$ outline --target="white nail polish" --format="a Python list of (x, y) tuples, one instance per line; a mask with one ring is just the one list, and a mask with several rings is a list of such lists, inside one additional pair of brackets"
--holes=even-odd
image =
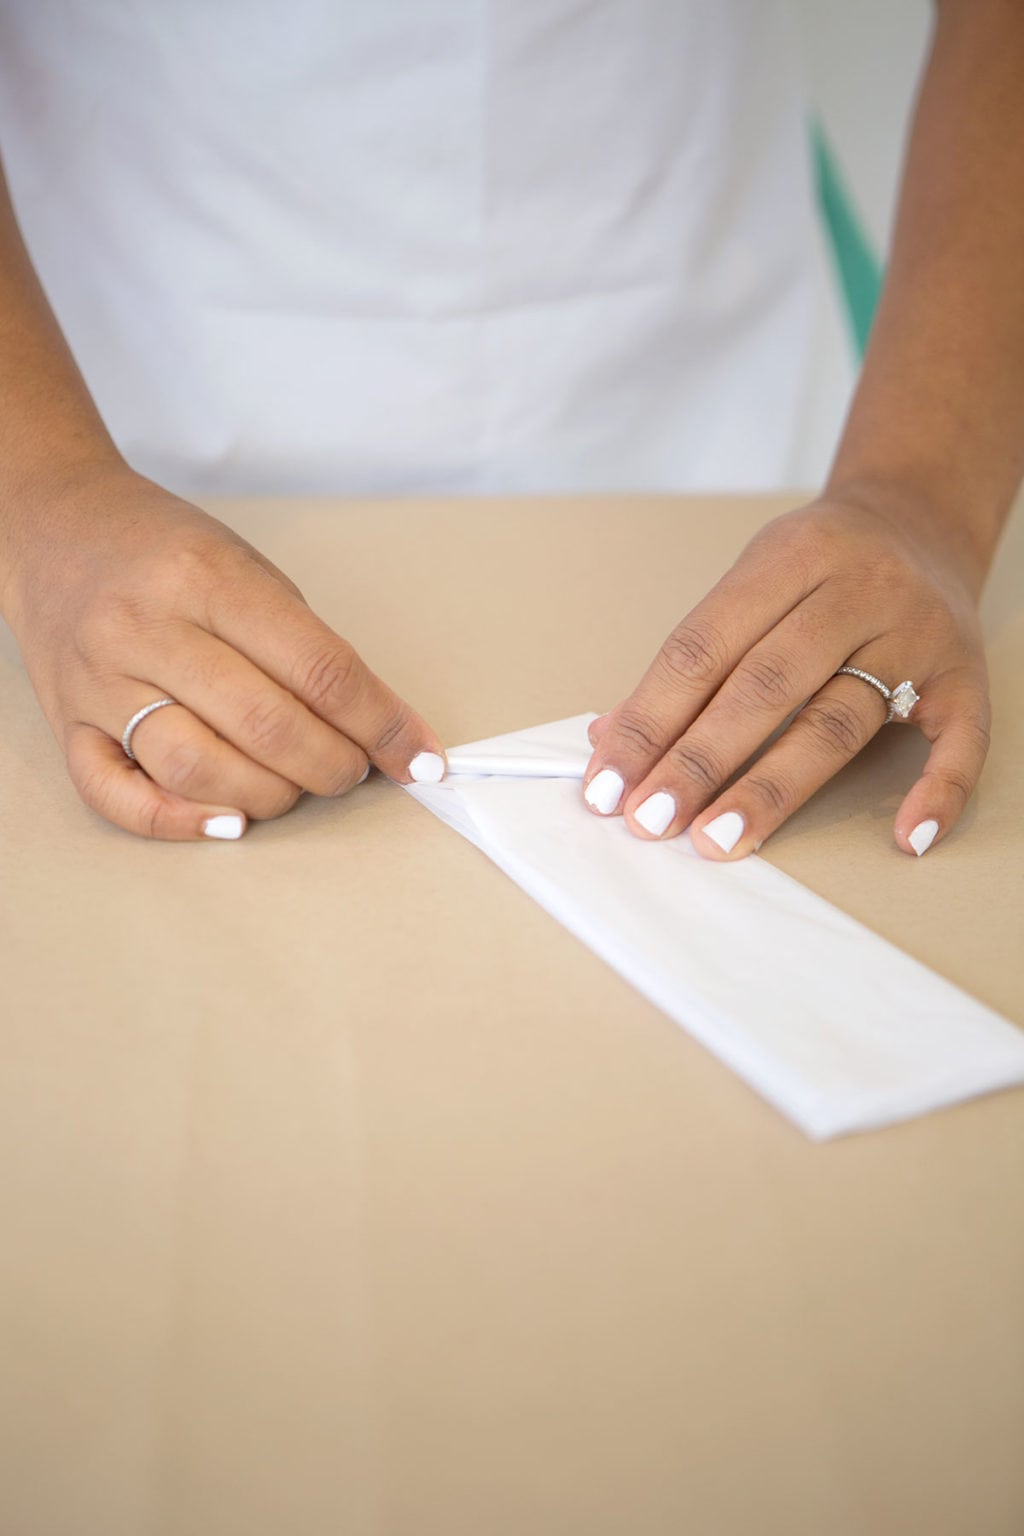
[(671, 794), (659, 790), (643, 801), (633, 814), (635, 819), (646, 831), (656, 836), (662, 835), (676, 816), (676, 802)]
[(908, 836), (908, 841), (918, 857), (922, 856), (931, 846), (939, 829), (938, 821), (934, 819), (928, 819), (917, 825)]
[(612, 768), (604, 768), (594, 778), (585, 789), (584, 798), (588, 804), (602, 815), (610, 815), (616, 810), (622, 797), (624, 782), (621, 776)]
[(242, 816), (235, 814), (222, 814), (208, 818), (203, 824), (202, 829), (204, 836), (211, 839), (232, 840), (238, 839), (243, 835), (245, 824)]
[(443, 757), (435, 752), (424, 751), (417, 754), (410, 763), (408, 771), (411, 779), (417, 783), (436, 783), (441, 781), (445, 772), (445, 763)]
[(700, 830), (726, 853), (731, 852), (743, 834), (745, 822), (739, 813), (729, 811), (720, 815)]

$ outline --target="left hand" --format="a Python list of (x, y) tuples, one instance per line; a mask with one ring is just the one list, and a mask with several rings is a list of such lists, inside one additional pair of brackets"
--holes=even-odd
[[(859, 678), (833, 675), (847, 663), (874, 674), (891, 688), (910, 678), (921, 697), (909, 720), (933, 743), (923, 773), (904, 799), (893, 824), (897, 845), (920, 855), (953, 827), (977, 783), (988, 748), (990, 707), (976, 596), (979, 580), (958, 539), (924, 508), (908, 509), (898, 496), (875, 493), (869, 500), (824, 498), (776, 519), (759, 532), (711, 593), (675, 627), (632, 694), (590, 728), (594, 752), (583, 784), (588, 804), (597, 814), (623, 813), (630, 831), (643, 838), (671, 837), (690, 827), (695, 849), (707, 858), (734, 859), (750, 853), (863, 747), (886, 721), (884, 696)], [(734, 783), (732, 778), (792, 714), (788, 727)]]

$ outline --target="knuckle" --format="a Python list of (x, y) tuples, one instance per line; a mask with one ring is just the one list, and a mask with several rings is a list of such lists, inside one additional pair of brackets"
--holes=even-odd
[(79, 615), (76, 630), (76, 648), (82, 658), (105, 657), (115, 648), (119, 654), (126, 639), (143, 629), (145, 622), (145, 607), (136, 596), (119, 590), (100, 592)]
[(174, 744), (169, 750), (161, 766), (160, 776), (168, 789), (187, 798), (191, 797), (201, 790), (207, 777), (207, 762), (200, 748), (192, 741), (185, 739)]
[(89, 751), (87, 747), (87, 734), (77, 722), (72, 722), (65, 728), (64, 745), (67, 771), (76, 792), (83, 803), (90, 809), (105, 815), (104, 807), (110, 796), (112, 770), (109, 764)]
[(791, 566), (795, 564), (802, 579), (806, 581), (818, 578), (830, 569), (835, 555), (835, 543), (827, 526), (806, 522), (793, 529), (787, 547), (787, 555)]
[(109, 770), (98, 767), (81, 768), (69, 759), (69, 771), (75, 788), (82, 802), (90, 809), (104, 814), (104, 807), (108, 798)]
[(860, 603), (874, 603), (878, 598), (898, 591), (901, 586), (901, 575), (900, 562), (889, 547), (879, 548), (872, 549), (871, 561), (863, 564), (854, 571), (843, 571), (834, 585)]
[(644, 711), (635, 707), (626, 707), (615, 722), (615, 733), (626, 742), (627, 746), (640, 753), (647, 755), (661, 751), (662, 737), (656, 721)]
[(347, 758), (338, 763), (323, 775), (313, 791), (316, 794), (327, 797), (337, 797), (344, 794), (355, 785), (362, 770), (353, 766), (352, 760)]
[(668, 760), (673, 769), (677, 770), (696, 785), (704, 793), (714, 793), (722, 783), (725, 776), (721, 765), (713, 753), (701, 744), (688, 741), (684, 737), (669, 753)]
[(790, 669), (782, 658), (766, 654), (750, 656), (736, 672), (733, 681), (744, 703), (761, 708), (770, 708), (786, 703), (791, 694)]
[(165, 591), (194, 593), (227, 573), (229, 547), (220, 540), (187, 538), (167, 541), (160, 552), (159, 577)]
[(760, 800), (772, 815), (783, 819), (795, 806), (798, 800), (790, 783), (776, 773), (760, 773), (748, 775), (743, 782), (744, 787)]
[(411, 719), (409, 709), (397, 703), (386, 719), (376, 738), (373, 749), (374, 756), (387, 751), (402, 735), (406, 731)]
[(141, 818), (139, 830), (146, 837), (157, 840), (167, 837), (172, 830), (172, 818), (170, 809), (157, 792), (146, 806)]
[(283, 783), (278, 787), (270, 788), (251, 798), (250, 803), (244, 808), (251, 819), (263, 821), (276, 819), (288, 813), (298, 801), (302, 792), (298, 786)]
[(300, 674), (300, 694), (318, 714), (329, 716), (351, 704), (357, 686), (358, 670), (358, 658), (354, 648), (343, 641), (337, 640), (333, 644), (321, 648), (304, 665)]
[(838, 699), (831, 699), (827, 701), (814, 701), (805, 707), (802, 717), (814, 741), (830, 755), (837, 753), (849, 758), (861, 749), (867, 735), (864, 724), (853, 707)]
[(295, 728), (291, 713), (278, 701), (261, 697), (254, 700), (243, 710), (240, 721), (240, 727), (248, 749), (260, 759), (277, 757), (290, 750), (294, 743)]
[(798, 510), (772, 520), (752, 538), (747, 548), (751, 553), (784, 564), (789, 575), (800, 587), (811, 587), (830, 569), (834, 547), (829, 528), (807, 518), (803, 512)]
[(975, 787), (975, 778), (964, 770), (954, 765), (945, 765), (942, 769), (926, 773), (923, 777), (933, 779), (942, 787), (951, 792), (963, 805), (969, 800)]
[(979, 756), (983, 759), (987, 756), (991, 746), (991, 717), (987, 712), (983, 714), (970, 715), (963, 720), (963, 729), (969, 745), (978, 752)]
[(727, 650), (717, 632), (705, 623), (690, 622), (679, 625), (665, 640), (659, 654), (659, 664), (671, 683), (688, 685), (708, 683), (721, 674), (725, 664)]

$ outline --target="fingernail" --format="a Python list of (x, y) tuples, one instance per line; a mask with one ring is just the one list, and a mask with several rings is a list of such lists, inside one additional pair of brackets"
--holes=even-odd
[(584, 793), (585, 800), (594, 809), (603, 815), (609, 815), (615, 811), (621, 799), (624, 787), (624, 780), (616, 771), (610, 768), (605, 768), (600, 771), (589, 784)]
[(634, 812), (634, 818), (646, 831), (656, 836), (663, 834), (676, 816), (676, 805), (673, 796), (663, 791), (659, 791), (646, 798)]
[(202, 825), (203, 835), (210, 839), (233, 840), (241, 837), (245, 829), (245, 822), (243, 816), (236, 814), (221, 814), (208, 818)]
[(745, 824), (742, 816), (735, 812), (727, 812), (720, 815), (700, 830), (726, 853), (731, 852), (743, 834)]
[(441, 781), (445, 772), (445, 762), (442, 756), (434, 752), (424, 751), (417, 754), (410, 763), (408, 771), (411, 779), (417, 783), (436, 783)]
[(369, 775), (371, 770), (371, 764), (368, 763), (361, 776), (356, 782), (357, 786), (365, 782)]
[(934, 819), (928, 819), (917, 825), (908, 836), (908, 841), (918, 857), (922, 856), (931, 846), (939, 829), (939, 822)]

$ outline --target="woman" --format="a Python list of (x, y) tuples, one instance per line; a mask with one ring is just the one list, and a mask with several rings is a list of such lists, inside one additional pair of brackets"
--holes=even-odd
[[(241, 835), (249, 819), (282, 815), (302, 793), (345, 794), (373, 765), (402, 782), (444, 772), (437, 734), (308, 609), (286, 575), (158, 480), (212, 490), (237, 487), (245, 468), (260, 489), (446, 491), (770, 483), (799, 424), (812, 258), (803, 128), (778, 7), (772, 3), (543, 5), (464, 0), (337, 7), (322, 1), (216, 7), (71, 2), (62, 9), (16, 7), (5, 17), (3, 134), (29, 245), (114, 436), (109, 435), (45, 299), (7, 203), (0, 246), (0, 412), (6, 448), (0, 476), (0, 603), (83, 800), (122, 828), (167, 839)], [(920, 855), (952, 828), (982, 771), (990, 718), (976, 601), (1024, 466), (1024, 92), (1024, 9), (998, 0), (942, 0), (915, 118), (890, 268), (865, 365), (823, 495), (763, 529), (713, 591), (675, 629), (632, 694), (596, 724), (584, 795), (594, 814), (622, 814), (638, 837), (671, 837), (689, 825), (704, 856), (735, 859), (753, 850), (895, 714), (911, 715), (933, 750), (894, 820), (898, 847)], [(794, 719), (736, 784), (728, 779), (791, 715)], [(625, 551), (631, 581), (658, 551)]]

